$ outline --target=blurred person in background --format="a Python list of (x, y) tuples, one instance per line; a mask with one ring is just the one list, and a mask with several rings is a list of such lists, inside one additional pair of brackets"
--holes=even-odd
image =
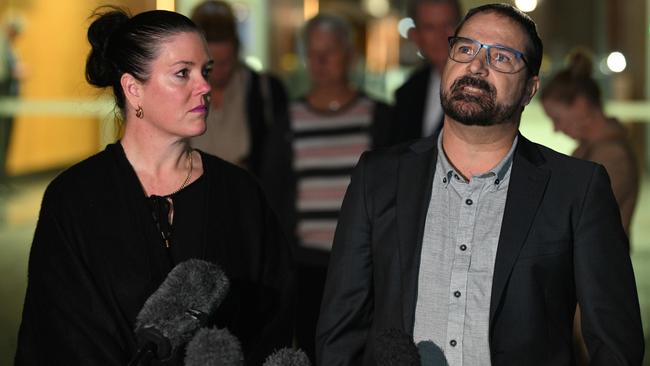
[[(283, 318), (291, 305), (288, 246), (259, 186), (250, 174), (235, 165), (190, 147), (188, 139), (205, 132), (210, 86), (208, 80), (212, 63), (203, 36), (191, 20), (178, 13), (160, 10), (144, 12), (132, 17), (124, 10), (109, 7), (99, 9), (87, 33), (92, 47), (86, 62), (86, 77), (91, 86), (111, 88), (124, 130), (121, 140), (107, 146), (105, 150), (66, 170), (51, 182), (45, 192), (29, 258), (28, 281), (15, 365), (126, 365), (139, 348), (134, 332), (137, 316), (146, 300), (158, 288), (175, 265), (194, 258), (216, 263), (230, 281), (230, 289), (215, 313), (209, 315), (208, 326), (227, 327), (241, 342), (247, 365), (259, 365), (274, 350), (290, 344), (291, 328)], [(153, 364), (183, 365), (184, 347), (178, 347), (168, 361)]]
[(442, 127), (443, 113), (440, 101), (440, 76), (448, 57), (448, 37), (452, 36), (455, 28), (461, 17), (461, 8), (458, 0), (410, 0), (408, 7), (408, 16), (413, 19), (415, 26), (409, 30), (408, 36), (417, 46), (421, 55), (425, 59), (424, 64), (414, 71), (407, 80), (395, 93), (394, 117), (391, 124), (390, 143), (394, 144), (435, 134)]
[(325, 280), (330, 251), (340, 208), (351, 173), (359, 157), (364, 151), (380, 145), (385, 138), (385, 128), (389, 114), (387, 105), (372, 99), (356, 88), (350, 81), (350, 73), (355, 60), (355, 48), (353, 32), (349, 23), (343, 18), (330, 14), (321, 13), (309, 20), (304, 27), (304, 43), (306, 50), (306, 65), (311, 87), (304, 96), (292, 103), (290, 108), (294, 155), (293, 162), (296, 189), (295, 204), (297, 215), (295, 231), (297, 243), (296, 252), (297, 289), (296, 336), (298, 347), (304, 349), (313, 361), (315, 329)]
[[(9, 21), (4, 25), (3, 34), (0, 34), (0, 98), (14, 98), (19, 96), (19, 83), (23, 73), (14, 50), (14, 44), (21, 31), (19, 23), (15, 21)], [(13, 116), (5, 115), (0, 114), (0, 184), (6, 180), (6, 165), (8, 152), (13, 124)]]
[(237, 20), (233, 9), (226, 1), (210, 0), (201, 3), (194, 8), (191, 15), (193, 21), (204, 34), (207, 41), (210, 55), (214, 62), (212, 72), (209, 79), (212, 89), (210, 93), (210, 109), (207, 119), (207, 130), (204, 134), (191, 139), (191, 146), (245, 168), (258, 178), (266, 192), (271, 205), (277, 212), (285, 229), (289, 231), (293, 206), (293, 192), (287, 189), (291, 184), (291, 146), (288, 116), (288, 98), (285, 88), (278, 79), (270, 75), (257, 73), (247, 66), (240, 59), (241, 45), (237, 29)]
[[(621, 219), (626, 233), (630, 235), (630, 226), (638, 198), (639, 184), (639, 175), (637, 159), (628, 139), (625, 127), (615, 118), (605, 115), (600, 88), (592, 76), (592, 61), (586, 53), (578, 51), (571, 55), (569, 65), (554, 76), (541, 91), (541, 97), (543, 108), (552, 121), (556, 131), (560, 131), (578, 142), (578, 146), (571, 155), (575, 157), (595, 162), (604, 166), (610, 178), (613, 192), (619, 207)], [(577, 306), (574, 324), (574, 340), (578, 365), (589, 365), (589, 356), (582, 334), (580, 308)]]
[(592, 76), (592, 62), (588, 55), (580, 51), (572, 54), (568, 67), (555, 75), (541, 91), (541, 102), (546, 113), (551, 119), (556, 131), (560, 131), (579, 143), (572, 156), (602, 164), (606, 169), (610, 177), (613, 191), (620, 209), (621, 217), (626, 233), (630, 234), (630, 225), (637, 202), (639, 187), (639, 174), (636, 156), (628, 139), (626, 129), (616, 118), (605, 115), (600, 88)]

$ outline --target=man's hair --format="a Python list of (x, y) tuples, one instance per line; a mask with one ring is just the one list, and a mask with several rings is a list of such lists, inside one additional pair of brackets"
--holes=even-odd
[(239, 51), (240, 43), (237, 30), (237, 20), (234, 12), (229, 3), (219, 0), (208, 0), (201, 3), (194, 8), (190, 17), (191, 19), (202, 32), (205, 37), (207, 42), (212, 43), (231, 42), (235, 47), (236, 51)]
[(461, 6), (459, 0), (410, 0), (408, 3), (407, 14), (414, 22), (417, 26), (417, 19), (418, 7), (422, 4), (441, 4), (448, 5), (455, 10), (456, 18), (455, 16), (454, 22), (457, 23), (461, 20), (462, 12)]
[(455, 34), (457, 36), (459, 32), (467, 21), (475, 15), (482, 13), (494, 13), (508, 18), (522, 27), (528, 37), (527, 47), (524, 51), (527, 63), (529, 75), (534, 76), (538, 75), (542, 60), (543, 50), (543, 44), (537, 32), (537, 28), (535, 22), (527, 15), (518, 9), (508, 4), (489, 4), (474, 8), (469, 10), (456, 29)]

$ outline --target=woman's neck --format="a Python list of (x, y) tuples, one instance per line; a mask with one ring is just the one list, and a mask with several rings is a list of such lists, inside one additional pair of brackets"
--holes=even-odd
[[(129, 133), (128, 128), (120, 142), (127, 158), (136, 173), (147, 196), (152, 195), (167, 195), (177, 190), (184, 181), (186, 186), (202, 174), (202, 170), (197, 162), (201, 158), (197, 152), (190, 158), (192, 151), (186, 139), (170, 139), (165, 140), (152, 138), (144, 139)], [(193, 177), (187, 178), (191, 168)]]

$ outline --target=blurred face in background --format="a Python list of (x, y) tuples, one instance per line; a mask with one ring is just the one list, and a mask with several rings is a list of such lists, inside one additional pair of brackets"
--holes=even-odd
[(579, 141), (583, 139), (585, 134), (586, 125), (585, 121), (588, 120), (586, 107), (587, 103), (585, 97), (577, 96), (574, 101), (570, 103), (549, 97), (542, 100), (542, 105), (545, 112), (552, 121), (554, 126), (554, 130), (565, 134), (575, 140)]
[(333, 85), (347, 84), (348, 80), (348, 74), (352, 61), (352, 49), (332, 32), (318, 28), (314, 28), (308, 35), (307, 44), (307, 68), (313, 88), (324, 86)]
[(417, 7), (415, 23), (417, 26), (409, 31), (409, 38), (416, 43), (423, 57), (430, 61), (438, 70), (442, 70), (446, 62), (448, 55), (448, 37), (453, 35), (457, 24), (458, 15), (455, 10), (451, 5), (443, 3), (420, 3)]
[(210, 84), (215, 88), (222, 89), (226, 87), (238, 64), (238, 56), (236, 47), (234, 43), (229, 41), (225, 41), (221, 42), (208, 42), (208, 51), (214, 63), (210, 77)]

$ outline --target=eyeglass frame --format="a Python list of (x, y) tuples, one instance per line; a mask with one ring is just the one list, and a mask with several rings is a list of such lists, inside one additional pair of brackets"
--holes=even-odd
[[(456, 62), (463, 63), (468, 63), (473, 61), (480, 52), (481, 49), (486, 49), (486, 64), (495, 71), (508, 74), (514, 74), (519, 72), (528, 66), (528, 62), (526, 58), (524, 53), (515, 49), (506, 46), (498, 45), (493, 45), (485, 44), (471, 38), (458, 36), (449, 36), (448, 39), (449, 46), (448, 49), (448, 54), (449, 58)], [(524, 62), (524, 66), (520, 69), (510, 72), (499, 70), (497, 69), (491, 64), (489, 55), (492, 48), (500, 49), (508, 51), (514, 53), (516, 57), (520, 59)], [(471, 42), (480, 46), (477, 52), (473, 55), (471, 59), (467, 61), (458, 61), (452, 57), (452, 45), (459, 40), (466, 40)]]

